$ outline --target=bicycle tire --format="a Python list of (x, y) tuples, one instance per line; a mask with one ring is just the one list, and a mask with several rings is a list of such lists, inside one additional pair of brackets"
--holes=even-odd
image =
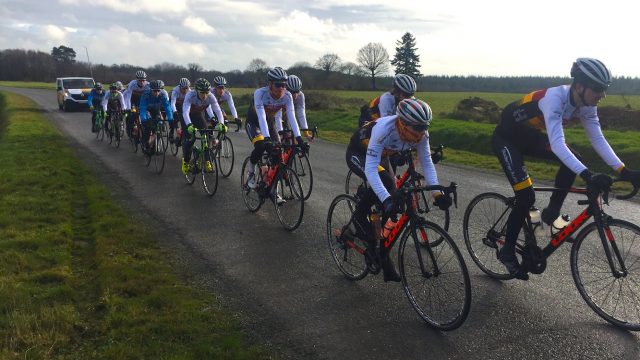
[[(246, 175), (248, 171), (248, 166), (250, 166), (250, 157), (247, 157), (244, 161), (242, 166), (240, 179), (241, 191), (243, 196), (243, 200), (247, 208), (251, 212), (257, 212), (265, 201), (265, 199), (259, 195), (260, 187), (252, 189), (247, 186), (247, 179)], [(262, 183), (262, 177), (259, 171), (255, 171), (256, 180), (259, 184)]]
[(192, 152), (191, 157), (189, 161), (189, 171), (184, 175), (188, 185), (192, 185), (194, 183), (199, 170), (198, 165), (198, 159), (199, 155), (196, 149), (192, 147)]
[(352, 170), (349, 170), (347, 174), (345, 185), (345, 193), (357, 197), (357, 191), (360, 185), (364, 183), (366, 183), (366, 181), (362, 179), (357, 175), (354, 174)]
[(232, 142), (230, 138), (223, 134), (217, 147), (216, 157), (218, 162), (220, 173), (223, 177), (229, 177), (233, 170), (235, 158), (234, 150)]
[(114, 122), (115, 136), (115, 147), (119, 149), (121, 141), (122, 139), (122, 120), (117, 117), (116, 116), (116, 121)]
[[(500, 216), (508, 205), (506, 196), (496, 193), (489, 192), (480, 194), (471, 200), (465, 211), (463, 219), (463, 235), (467, 249), (473, 260), (482, 271), (494, 279), (507, 280), (513, 278), (506, 269), (504, 265), (498, 260), (498, 252), (502, 245), (500, 241), (504, 242), (504, 233), (499, 234), (500, 240), (497, 242), (492, 242), (488, 236), (490, 230), (495, 223), (495, 227), (501, 229), (506, 225), (508, 214), (501, 219)], [(500, 224), (496, 224), (499, 220), (500, 218)]]
[(614, 252), (612, 246), (616, 246), (627, 269), (627, 274), (616, 278), (612, 272), (595, 222), (590, 223), (578, 234), (572, 247), (570, 259), (573, 278), (579, 292), (589, 307), (605, 320), (614, 325), (631, 331), (640, 331), (640, 300), (639, 296), (640, 292), (640, 227), (624, 220), (610, 219), (605, 222), (605, 233), (613, 235), (613, 240), (604, 241), (606, 245), (610, 246), (611, 252), (616, 269), (621, 269), (619, 261)]
[[(460, 251), (449, 234), (436, 224), (427, 221), (417, 225), (415, 231), (405, 231), (400, 242), (398, 256), (402, 286), (409, 301), (414, 309), (425, 322), (436, 329), (447, 331), (456, 329), (462, 325), (469, 314), (471, 299), (471, 290), (470, 279), (466, 265)], [(435, 237), (445, 239), (436, 246), (432, 246), (428, 243), (429, 239)]]
[(169, 125), (168, 121), (164, 121), (162, 126), (161, 129), (160, 136), (162, 139), (162, 152), (165, 154), (169, 146), (168, 143)]
[[(215, 155), (215, 150), (211, 148), (204, 150), (201, 154), (201, 161), (202, 165), (201, 170), (203, 186), (203, 189), (209, 197), (213, 197), (217, 191), (218, 185), (218, 168)], [(205, 165), (207, 161), (211, 162), (212, 167), (212, 171), (207, 171)]]
[(157, 174), (162, 174), (165, 164), (165, 152), (162, 150), (165, 149), (164, 144), (165, 139), (160, 136), (156, 136), (154, 143), (154, 153), (153, 155), (155, 168)]
[(274, 205), (280, 223), (287, 231), (292, 231), (298, 228), (302, 221), (304, 212), (304, 191), (297, 175), (294, 170), (285, 165), (279, 172), (274, 184), (271, 186), (275, 186), (275, 194), (285, 201), (279, 205), (275, 200)]
[[(353, 214), (356, 208), (357, 200), (354, 196), (347, 194), (342, 194), (335, 197), (329, 208), (326, 228), (328, 245), (333, 259), (339, 269), (343, 274), (347, 278), (354, 281), (360, 280), (367, 276), (369, 269), (364, 255), (356, 250), (356, 246), (361, 249), (366, 249), (367, 243), (363, 240), (355, 237), (355, 230), (352, 220)], [(345, 240), (340, 238), (345, 236), (345, 232), (347, 232)], [(351, 241), (355, 246), (349, 246)]]
[(308, 157), (306, 153), (293, 153), (289, 159), (289, 165), (295, 172), (300, 180), (303, 189), (304, 195), (304, 200), (308, 200), (311, 194), (313, 187), (313, 173), (311, 165)]

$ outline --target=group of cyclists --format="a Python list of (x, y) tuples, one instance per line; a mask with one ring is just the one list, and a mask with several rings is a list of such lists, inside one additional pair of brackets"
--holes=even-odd
[[(629, 169), (617, 156), (602, 133), (596, 105), (604, 98), (612, 80), (610, 72), (601, 61), (591, 58), (577, 58), (571, 69), (572, 83), (533, 92), (505, 107), (492, 138), (492, 149), (498, 158), (515, 194), (515, 207), (508, 217), (506, 237), (497, 257), (512, 277), (525, 280), (529, 277), (515, 255), (515, 243), (535, 200), (533, 182), (527, 171), (524, 161), (524, 155), (557, 161), (560, 165), (555, 181), (556, 188), (542, 214), (542, 221), (549, 226), (558, 218), (564, 199), (578, 174), (590, 188), (603, 188), (611, 185), (613, 179), (605, 174), (592, 173), (582, 162), (579, 154), (566, 145), (563, 126), (580, 121), (595, 151), (624, 180), (631, 182), (635, 188), (640, 186), (640, 172)], [(438, 185), (439, 181), (431, 156), (428, 130), (433, 117), (431, 108), (426, 102), (415, 97), (417, 87), (415, 79), (405, 74), (396, 74), (393, 78), (392, 89), (377, 97), (361, 108), (358, 128), (351, 137), (345, 156), (348, 168), (369, 185), (361, 193), (354, 211), (355, 236), (369, 245), (367, 251), (378, 251), (385, 281), (402, 281), (386, 249), (376, 242), (382, 241), (369, 215), (374, 205), (382, 211), (382, 223), (402, 212), (403, 203), (396, 186), (396, 155), (408, 149), (415, 149), (427, 186)], [(180, 170), (185, 174), (189, 171), (190, 149), (195, 141), (192, 135), (196, 129), (204, 129), (211, 125), (218, 131), (226, 132), (225, 116), (220, 107), (220, 103), (228, 103), (232, 119), (239, 120), (231, 94), (225, 90), (226, 80), (221, 76), (215, 76), (212, 84), (204, 78), (197, 79), (192, 90), (190, 80), (182, 78), (168, 97), (161, 80), (147, 81), (145, 72), (140, 70), (124, 91), (121, 82), (111, 83), (108, 94), (103, 92), (102, 85), (98, 83), (89, 98), (92, 109), (100, 107), (107, 112), (117, 109), (127, 112), (127, 130), (129, 134), (135, 117), (138, 113), (144, 130), (143, 141), (148, 138), (149, 124), (163, 111), (171, 124), (171, 131), (182, 128), (183, 157)], [(284, 114), (295, 141), (294, 145), (307, 152), (312, 133), (300, 129), (308, 129), (301, 79), (279, 67), (268, 69), (267, 85), (255, 90), (247, 114), (245, 130), (253, 146), (246, 175), (246, 188), (255, 188), (257, 165), (262, 155), (269, 152), (280, 139), (278, 134), (282, 127)], [(453, 202), (449, 194), (438, 191), (431, 191), (431, 202), (441, 210), (447, 210)]]

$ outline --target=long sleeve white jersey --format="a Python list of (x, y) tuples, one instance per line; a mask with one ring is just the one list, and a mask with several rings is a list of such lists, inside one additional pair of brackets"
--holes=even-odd
[(218, 119), (223, 118), (222, 112), (220, 107), (215, 97), (212, 93), (208, 93), (204, 100), (201, 100), (198, 96), (198, 92), (194, 90), (191, 90), (186, 94), (182, 109), (184, 122), (187, 126), (192, 123), (189, 115), (191, 111), (197, 111), (201, 112), (206, 110), (210, 118), (214, 116), (214, 111)]

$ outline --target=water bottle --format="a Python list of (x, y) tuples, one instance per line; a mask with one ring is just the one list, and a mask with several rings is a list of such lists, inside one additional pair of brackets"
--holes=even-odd
[(391, 232), (395, 227), (397, 223), (396, 221), (395, 221), (390, 217), (385, 224), (383, 229), (382, 232), (382, 236), (385, 238), (387, 238)]
[(375, 212), (369, 216), (370, 223), (371, 223), (373, 228), (374, 234), (374, 236), (376, 240), (380, 240), (381, 238), (382, 231), (381, 230), (381, 220), (380, 216), (381, 215), (376, 212)]
[(571, 220), (569, 215), (566, 214), (559, 216), (552, 224), (553, 229), (553, 233), (556, 233), (560, 231), (570, 224), (570, 220)]
[(530, 218), (532, 227), (535, 235), (537, 237), (541, 236), (544, 234), (544, 230), (543, 225), (541, 221), (541, 213), (539, 209), (534, 206), (530, 208), (529, 214)]

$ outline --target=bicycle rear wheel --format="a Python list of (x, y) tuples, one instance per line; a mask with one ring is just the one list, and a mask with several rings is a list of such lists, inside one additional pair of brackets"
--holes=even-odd
[(332, 202), (329, 209), (327, 219), (327, 238), (330, 252), (339, 270), (350, 280), (359, 280), (365, 277), (369, 273), (369, 269), (366, 263), (364, 252), (367, 246), (366, 241), (355, 237), (355, 227), (352, 220), (357, 201), (354, 196), (343, 194), (336, 197)]
[(348, 194), (356, 196), (357, 192), (358, 189), (360, 185), (365, 183), (365, 181), (357, 175), (356, 174), (355, 175), (351, 169), (347, 174), (345, 185), (345, 193)]
[(98, 139), (103, 142), (105, 134), (104, 124), (104, 120), (101, 115), (97, 115), (98, 130), (96, 134), (97, 139)]
[(235, 158), (234, 153), (233, 145), (231, 139), (225, 135), (222, 136), (218, 145), (217, 156), (220, 172), (223, 177), (228, 177), (232, 173)]
[(295, 153), (291, 155), (289, 161), (289, 165), (298, 176), (300, 180), (303, 189), (304, 195), (304, 199), (306, 200), (310, 197), (313, 186), (313, 175), (312, 170), (309, 159), (306, 153)]
[[(640, 331), (640, 227), (626, 221), (613, 219), (606, 222), (604, 229), (607, 238), (604, 245), (600, 238), (595, 222), (589, 224), (579, 233), (571, 250), (571, 269), (574, 280), (581, 295), (590, 308), (594, 310), (599, 316), (614, 325), (628, 330)], [(608, 246), (611, 251), (612, 261), (617, 271), (613, 274), (603, 246)]]
[[(211, 148), (202, 151), (202, 167), (201, 172), (202, 174), (203, 188), (209, 197), (212, 197), (216, 193), (218, 185), (218, 168), (215, 156), (215, 150)], [(211, 165), (210, 169), (208, 169), (208, 163), (212, 164)]]
[[(264, 202), (264, 198), (260, 196), (259, 190), (260, 192), (261, 185), (255, 188), (250, 188), (247, 183), (247, 176), (250, 164), (250, 157), (247, 157), (244, 161), (242, 166), (241, 173), (241, 188), (243, 200), (249, 211), (254, 212), (258, 211)], [(261, 172), (257, 169), (255, 172), (256, 180), (256, 184), (262, 184), (262, 179)], [(260, 169), (260, 166), (257, 167)]]
[(292, 231), (296, 229), (300, 224), (302, 220), (304, 211), (304, 194), (302, 186), (298, 177), (291, 167), (286, 166), (279, 173), (275, 184), (272, 185), (276, 187), (276, 199), (274, 199), (274, 203), (278, 219), (285, 229)]
[[(421, 318), (431, 326), (440, 330), (452, 330), (460, 327), (467, 317), (470, 309), (471, 293), (470, 278), (463, 257), (450, 235), (437, 225), (427, 221), (416, 226), (415, 233), (411, 231), (405, 231), (400, 243), (399, 254), (399, 265), (403, 288), (411, 305)], [(442, 239), (438, 245), (431, 244), (429, 239)]]
[(481, 270), (493, 278), (504, 280), (511, 279), (512, 277), (504, 266), (498, 259), (498, 253), (504, 244), (506, 228), (506, 224), (510, 211), (507, 201), (507, 197), (497, 193), (483, 193), (471, 200), (465, 212), (463, 220), (463, 233), (466, 246), (473, 260)]

